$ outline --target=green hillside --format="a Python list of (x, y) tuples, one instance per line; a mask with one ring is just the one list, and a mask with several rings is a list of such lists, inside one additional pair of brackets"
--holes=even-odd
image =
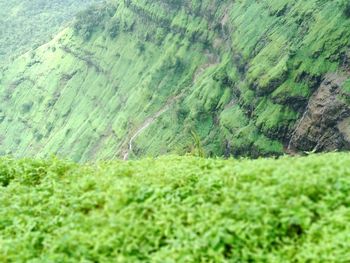
[(0, 0), (0, 63), (7, 63), (9, 58), (13, 58), (19, 54), (42, 45), (49, 40), (52, 35), (56, 34), (59, 30), (63, 28), (64, 24), (70, 21), (74, 16), (78, 12), (85, 9), (90, 3), (102, 2), (97, 0), (12, 0)]
[(232, 1), (208, 1), (129, 0), (111, 2), (93, 7), (78, 15), (73, 25), (63, 31), (50, 42), (24, 55), (2, 69), (0, 77), (0, 154), (11, 154), (15, 156), (46, 156), (53, 153), (79, 161), (161, 155), (165, 153), (181, 154), (194, 151), (193, 144), (203, 149), (206, 156), (270, 156), (292, 151), (323, 151), (350, 148), (349, 72), (350, 16), (347, 1), (296, 0)]
[(80, 165), (55, 160), (16, 160), (5, 158), (0, 159), (0, 262), (7, 262), (218, 262), (323, 262), (336, 263), (349, 261), (350, 179), (350, 154), (333, 154), (298, 158), (264, 159), (253, 161), (203, 159), (192, 157), (166, 157), (126, 162), (119, 161), (89, 165)]
[[(232, 262), (283, 263), (350, 262), (350, 154), (345, 152), (350, 149), (350, 3), (346, 0), (91, 0), (0, 0), (0, 262), (61, 263), (157, 262), (162, 263)], [(307, 156), (297, 157), (300, 152)]]

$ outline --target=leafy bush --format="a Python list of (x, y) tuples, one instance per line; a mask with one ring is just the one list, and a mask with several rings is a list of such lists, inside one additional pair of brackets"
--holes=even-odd
[[(106, 22), (106, 18), (111, 17), (115, 14), (116, 8), (113, 4), (109, 3), (111, 4), (94, 5), (85, 10), (81, 12), (76, 16), (76, 20), (74, 24), (74, 28), (75, 32), (81, 35), (85, 40), (89, 39), (96, 28), (102, 25)], [(116, 23), (108, 30), (113, 30), (109, 32), (112, 36), (117, 33)]]
[(344, 5), (344, 12), (345, 16), (350, 17), (350, 3), (348, 0)]
[(95, 165), (78, 165), (53, 159), (47, 161), (0, 158), (0, 262), (345, 262), (348, 258), (348, 236), (350, 180), (350, 155), (345, 153), (293, 158), (251, 160), (214, 160), (191, 157), (167, 157), (130, 162), (117, 161)]
[(117, 19), (111, 19), (111, 21), (107, 24), (107, 28), (108, 34), (109, 34), (111, 38), (115, 38), (118, 34), (120, 29), (120, 21)]
[(33, 102), (26, 102), (28, 103), (24, 103), (22, 106), (21, 113), (23, 114), (27, 113), (31, 110), (33, 106)]

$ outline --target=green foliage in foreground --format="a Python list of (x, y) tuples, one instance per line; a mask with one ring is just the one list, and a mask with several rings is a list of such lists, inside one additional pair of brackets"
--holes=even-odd
[(257, 160), (217, 160), (188, 157), (167, 157), (128, 162), (120, 161), (90, 165), (78, 165), (53, 159), (48, 161), (32, 160), (15, 160), (4, 158), (0, 160), (0, 262), (270, 262), (350, 262), (350, 256), (350, 196), (350, 154), (328, 154), (298, 158), (265, 159)]

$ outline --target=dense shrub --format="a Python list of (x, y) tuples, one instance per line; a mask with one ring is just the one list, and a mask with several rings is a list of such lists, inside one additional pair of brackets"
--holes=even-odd
[(28, 102), (26, 103), (25, 103), (22, 105), (21, 112), (23, 114), (27, 113), (31, 110), (33, 106), (33, 102)]
[(348, 17), (350, 17), (350, 3), (348, 0), (347, 2), (344, 6), (344, 14)]
[(109, 23), (107, 25), (107, 31), (109, 35), (111, 38), (115, 38), (118, 34), (120, 30), (120, 21), (117, 19), (111, 19)]
[[(104, 26), (105, 20), (106, 18), (111, 17), (115, 14), (116, 8), (113, 4), (104, 4), (102, 5), (94, 5), (85, 10), (81, 12), (76, 16), (76, 20), (74, 24), (74, 28), (75, 32), (81, 35), (85, 40), (89, 39), (96, 28), (100, 26)], [(112, 35), (116, 34), (116, 29), (113, 25), (112, 31)]]
[(101, 163), (97, 165), (77, 165), (52, 159), (48, 161), (0, 159), (0, 262), (346, 262), (348, 258), (348, 230), (350, 210), (349, 204), (350, 180), (350, 154), (328, 154), (303, 158), (262, 159), (254, 161), (212, 160), (189, 157), (167, 157), (128, 162)]

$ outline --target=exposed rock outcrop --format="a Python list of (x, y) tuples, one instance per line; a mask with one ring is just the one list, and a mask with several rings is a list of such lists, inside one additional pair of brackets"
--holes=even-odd
[(326, 151), (350, 149), (350, 108), (343, 100), (341, 87), (346, 78), (337, 74), (328, 74), (319, 87), (312, 96), (302, 117), (297, 124), (290, 141), (288, 148), (291, 151)]

